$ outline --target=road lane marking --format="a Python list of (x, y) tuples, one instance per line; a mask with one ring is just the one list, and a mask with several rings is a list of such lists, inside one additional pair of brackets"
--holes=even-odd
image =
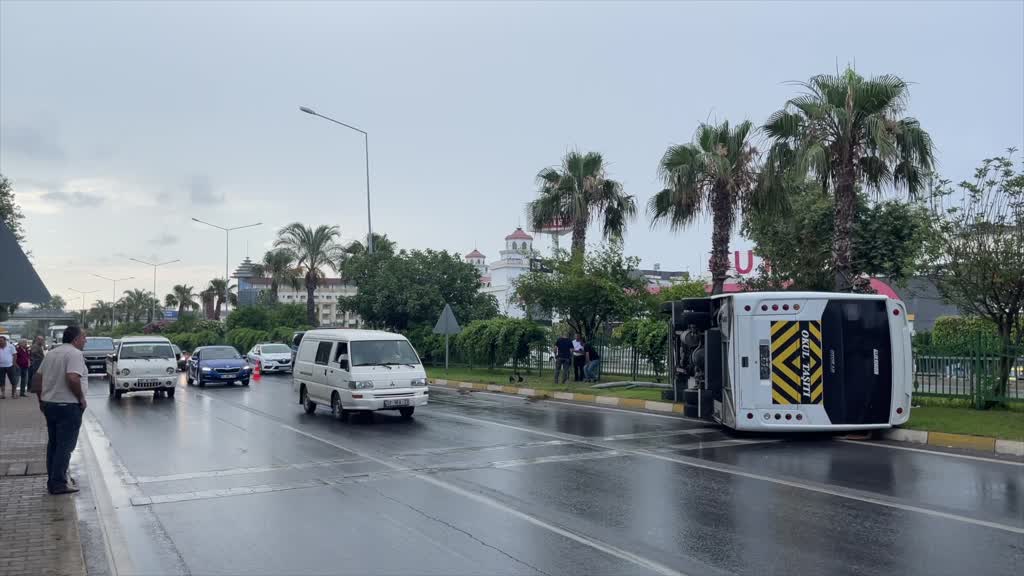
[(176, 481), (204, 478), (211, 478), (271, 472), (285, 470), (297, 470), (364, 462), (360, 457), (356, 459), (340, 459), (302, 463), (272, 465), (252, 467), (216, 470), (155, 476), (139, 476), (135, 478), (133, 483), (139, 484)]
[(430, 448), (416, 451), (404, 452), (391, 456), (396, 459), (403, 459), (413, 457), (466, 453), (507, 450), (508, 449), (517, 449), (552, 446), (568, 445), (572, 442), (561, 440), (544, 440), (546, 441), (531, 442), (512, 444), (503, 444), (479, 446), (463, 446)]
[[(517, 510), (491, 498), (421, 473), (413, 473), (414, 477), (437, 487), (454, 493), (458, 495), (493, 508), (585, 546), (666, 576), (686, 576), (685, 574), (652, 560), (637, 555), (601, 541), (587, 537), (554, 525), (524, 512)], [(295, 433), (324, 443), (345, 451), (354, 453), (392, 469), (401, 469), (393, 463), (342, 445), (325, 438), (282, 424), (282, 427)]]
[(698, 435), (706, 433), (722, 432), (722, 428), (690, 428), (692, 429), (669, 430), (656, 431), (608, 436), (603, 438), (604, 441), (612, 441), (638, 439), (657, 438), (682, 435)]
[[(631, 455), (646, 456), (665, 461), (742, 477), (770, 482), (781, 485), (863, 502), (962, 522), (1024, 535), (1024, 527), (1011, 525), (969, 517), (901, 502), (863, 493), (851, 489), (812, 484), (807, 482), (791, 480), (744, 471), (736, 467), (679, 455), (673, 456), (637, 449), (619, 448), (620, 451)], [(502, 427), (524, 432), (560, 439), (561, 434), (531, 429), (489, 420), (446, 413), (440, 410), (435, 415)], [(611, 448), (593, 441), (577, 440), (577, 442), (599, 448), (606, 449)]]
[(328, 483), (318, 480), (307, 481), (279, 484), (271, 484), (221, 489), (216, 489), (149, 496), (137, 496), (131, 498), (131, 505), (136, 506), (145, 506), (159, 504), (175, 503), (196, 500), (210, 499), (243, 495), (248, 495), (317, 487), (326, 487)]
[(687, 443), (673, 444), (662, 447), (647, 449), (652, 452), (673, 452), (679, 450), (686, 450), (684, 451), (712, 448), (740, 446), (769, 443), (777, 443), (782, 441), (782, 439), (761, 439), (757, 440), (751, 439), (724, 439), (726, 440), (710, 441), (708, 442), (698, 441)]
[(532, 458), (526, 458), (504, 461), (491, 462), (491, 466), (497, 468), (506, 468), (538, 464), (557, 462), (569, 462), (610, 458), (627, 455), (619, 451), (613, 450), (577, 454), (545, 456)]
[(844, 439), (835, 439), (836, 441), (863, 446), (900, 450), (930, 454), (934, 455), (951, 457), (1016, 466), (1024, 466), (1024, 462), (1010, 460), (1006, 460), (977, 456), (917, 448), (893, 445), (882, 443), (877, 443)]

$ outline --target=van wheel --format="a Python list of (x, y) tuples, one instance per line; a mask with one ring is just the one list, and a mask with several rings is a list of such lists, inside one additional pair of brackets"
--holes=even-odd
[(315, 413), (317, 407), (316, 403), (311, 401), (308, 395), (307, 388), (303, 385), (300, 391), (300, 402), (303, 406), (305, 413), (311, 415)]
[(399, 409), (402, 418), (407, 419), (411, 419), (415, 411), (415, 407), (404, 407)]
[(338, 420), (345, 421), (348, 417), (348, 412), (343, 409), (339, 396), (336, 391), (332, 396), (332, 415)]
[(115, 393), (115, 389), (113, 381), (110, 381), (108, 385), (108, 396), (110, 397), (114, 397)]
[(167, 389), (169, 390), (165, 390), (165, 391), (167, 398), (173, 399), (175, 393), (175, 389)]
[(121, 390), (115, 390), (113, 396), (115, 400), (120, 401), (123, 391)]

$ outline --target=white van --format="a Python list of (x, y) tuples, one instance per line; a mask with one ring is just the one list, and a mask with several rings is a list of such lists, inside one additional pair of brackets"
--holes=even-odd
[(117, 400), (125, 393), (139, 391), (153, 391), (155, 396), (159, 396), (161, 392), (165, 393), (169, 398), (173, 397), (178, 379), (177, 370), (177, 362), (170, 342), (167, 338), (158, 336), (135, 336), (122, 338), (119, 346), (107, 359), (107, 372), (109, 376), (109, 396)]
[(380, 331), (336, 329), (308, 330), (304, 335), (299, 346), (293, 372), (293, 386), (306, 412), (313, 415), (318, 404), (330, 406), (333, 416), (344, 420), (351, 411), (398, 410), (405, 419), (411, 417), (416, 407), (428, 404), (428, 392), (426, 375), (419, 358), (409, 341), (403, 335)]

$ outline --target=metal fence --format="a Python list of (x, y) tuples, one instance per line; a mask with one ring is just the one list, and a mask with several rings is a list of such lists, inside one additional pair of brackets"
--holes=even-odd
[[(1024, 399), (1024, 350), (1012, 347), (1005, 352), (994, 346), (980, 346), (975, 349), (950, 351), (931, 347), (918, 347), (914, 353), (914, 394), (925, 395), (971, 398), (977, 406), (981, 406), (989, 402), (1001, 402)], [(1003, 387), (1004, 376), (1007, 382)]]

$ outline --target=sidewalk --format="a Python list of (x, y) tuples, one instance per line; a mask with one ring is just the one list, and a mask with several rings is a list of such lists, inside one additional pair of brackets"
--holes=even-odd
[(34, 396), (0, 399), (0, 574), (7, 576), (33, 576), (42, 575), (81, 576), (86, 574), (78, 529), (78, 522), (73, 495), (49, 496), (46, 490), (45, 453), (47, 438), (45, 423)]

